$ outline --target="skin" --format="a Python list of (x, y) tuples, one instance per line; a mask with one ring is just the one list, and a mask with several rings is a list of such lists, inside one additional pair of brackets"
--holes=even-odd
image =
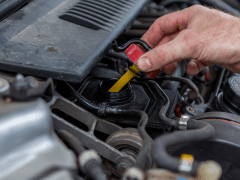
[(184, 59), (194, 59), (187, 65), (187, 73), (191, 75), (195, 75), (206, 67), (213, 64), (219, 64), (236, 73), (240, 73), (240, 18), (228, 14), (215, 9), (211, 9), (200, 5), (196, 5), (189, 8), (166, 15), (156, 20), (142, 38), (145, 41), (153, 48), (151, 51), (146, 52), (143, 56), (139, 58), (137, 66), (140, 70), (145, 72), (163, 68), (163, 71), (168, 74), (173, 73), (180, 61)]

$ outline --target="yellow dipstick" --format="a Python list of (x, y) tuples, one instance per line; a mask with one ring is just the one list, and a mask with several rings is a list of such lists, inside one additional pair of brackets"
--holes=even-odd
[(130, 67), (130, 70), (128, 70), (115, 84), (107, 91), (110, 92), (118, 92), (134, 77), (138, 75), (136, 74), (140, 71), (136, 65), (134, 65)]

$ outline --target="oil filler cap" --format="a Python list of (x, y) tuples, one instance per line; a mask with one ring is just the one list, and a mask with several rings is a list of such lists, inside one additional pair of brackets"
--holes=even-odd
[(237, 76), (233, 76), (230, 78), (228, 80), (224, 88), (223, 89), (223, 100), (228, 106), (237, 111), (240, 111), (240, 77), (238, 74)]

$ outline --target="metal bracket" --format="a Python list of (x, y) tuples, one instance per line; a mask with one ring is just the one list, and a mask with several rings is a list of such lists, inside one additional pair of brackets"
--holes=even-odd
[(65, 130), (72, 133), (74, 135), (81, 141), (84, 146), (90, 149), (97, 151), (99, 155), (116, 164), (120, 158), (125, 158), (134, 163), (135, 162), (134, 158), (116, 149), (97, 138), (94, 134), (96, 130), (108, 135), (110, 135), (119, 130), (122, 129), (120, 126), (114, 124), (99, 118), (82, 108), (62, 97), (62, 96), (55, 92), (52, 101), (48, 103), (48, 104), (52, 110), (55, 109), (59, 110), (72, 117), (78, 121), (86, 125), (89, 130), (85, 131), (76, 126), (64, 119), (53, 113), (52, 112), (54, 126), (55, 130), (59, 131), (60, 130)]

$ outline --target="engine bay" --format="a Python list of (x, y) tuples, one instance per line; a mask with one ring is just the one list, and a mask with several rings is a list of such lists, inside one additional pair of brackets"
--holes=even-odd
[[(240, 75), (232, 72), (222, 66), (215, 64), (210, 66), (193, 76), (186, 73), (187, 64), (193, 59), (186, 59), (181, 61), (171, 76), (157, 70), (157, 77), (151, 78), (149, 73), (135, 72), (130, 68), (134, 65), (128, 53), (116, 51), (116, 42), (119, 48), (133, 44), (140, 41), (139, 49), (145, 48), (140, 39), (147, 31), (155, 20), (164, 15), (199, 4), (218, 8), (228, 13), (240, 16), (240, 2), (236, 0), (229, 1), (179, 0), (41, 0), (16, 1), (14, 5), (8, 0), (0, 1), (0, 6), (5, 7), (4, 11), (0, 12), (0, 101), (0, 180), (15, 179), (22, 180), (59, 179), (69, 180), (100, 179), (148, 180), (163, 179), (230, 180), (237, 179), (240, 175), (240, 138)], [(134, 72), (134, 77), (118, 92), (109, 92), (110, 88), (128, 71)]]

